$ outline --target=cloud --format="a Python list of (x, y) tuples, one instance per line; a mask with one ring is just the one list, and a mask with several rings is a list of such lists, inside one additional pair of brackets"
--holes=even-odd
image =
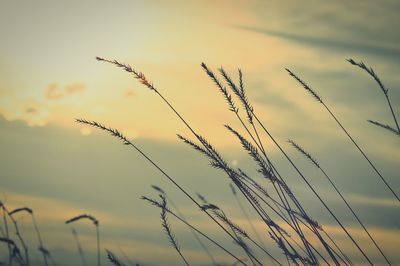
[(50, 83), (47, 88), (45, 92), (45, 95), (46, 99), (52, 100), (59, 99), (66, 97), (66, 96), (82, 92), (86, 89), (85, 85), (81, 83), (74, 83), (68, 84), (61, 88), (60, 84), (56, 83)]
[(238, 28), (270, 36), (279, 38), (298, 43), (302, 44), (306, 46), (313, 46), (318, 48), (332, 50), (341, 52), (352, 53), (361, 53), (369, 55), (373, 55), (378, 56), (397, 61), (400, 59), (400, 49), (397, 47), (391, 47), (366, 43), (349, 41), (350, 40), (340, 40), (332, 38), (328, 36), (305, 35), (295, 34), (283, 31), (267, 29), (268, 28), (263, 28), (247, 26), (238, 26)]
[(47, 87), (45, 93), (45, 97), (50, 100), (59, 99), (63, 97), (64, 95), (59, 89), (60, 87), (58, 83), (50, 83)]
[(38, 110), (36, 108), (32, 107), (29, 107), (25, 109), (25, 112), (29, 114), (33, 114), (37, 113)]
[(72, 94), (80, 92), (83, 92), (85, 89), (85, 85), (80, 83), (75, 83), (73, 84), (69, 84), (65, 86), (65, 90), (66, 94)]
[(131, 90), (129, 90), (125, 92), (124, 96), (127, 97), (132, 97), (136, 95), (135, 91)]

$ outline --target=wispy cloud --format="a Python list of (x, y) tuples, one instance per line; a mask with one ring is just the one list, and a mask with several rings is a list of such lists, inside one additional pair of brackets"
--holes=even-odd
[(38, 110), (36, 108), (32, 107), (27, 107), (25, 110), (26, 113), (31, 114), (37, 113)]
[(338, 39), (327, 36), (308, 35), (302, 34), (303, 35), (283, 31), (273, 30), (266, 28), (257, 27), (249, 26), (237, 26), (237, 28), (262, 34), (283, 39), (301, 44), (305, 46), (312, 46), (320, 49), (329, 50), (329, 52), (336, 51), (344, 52), (348, 54), (362, 54), (378, 56), (384, 57), (387, 59), (398, 61), (400, 58), (400, 50), (397, 46), (393, 47), (362, 42), (356, 41), (352, 41), (348, 39)]
[(69, 84), (65, 86), (65, 93), (68, 94), (74, 94), (79, 92), (83, 92), (86, 88), (84, 84), (80, 83), (72, 83), (74, 84)]
[(46, 99), (52, 100), (57, 99), (59, 99), (63, 97), (64, 96), (62, 92), (61, 90), (60, 92), (60, 85), (57, 83), (50, 83), (47, 87), (45, 91), (45, 95)]
[(398, 202), (392, 199), (385, 198), (369, 197), (364, 196), (355, 194), (349, 196), (350, 200), (357, 204), (364, 205), (379, 207), (399, 208), (398, 207)]
[(47, 87), (45, 91), (45, 98), (49, 100), (55, 100), (63, 98), (69, 95), (70, 95), (82, 92), (86, 89), (85, 85), (81, 83), (75, 83), (67, 84), (63, 87), (58, 83), (50, 83)]
[(131, 90), (129, 90), (125, 92), (124, 95), (126, 97), (134, 97), (136, 95), (135, 91)]

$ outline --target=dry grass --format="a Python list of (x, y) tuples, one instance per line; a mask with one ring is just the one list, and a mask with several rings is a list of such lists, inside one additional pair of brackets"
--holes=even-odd
[[(209, 234), (203, 232), (201, 228), (196, 227), (183, 215), (161, 187), (155, 185), (151, 186), (158, 195), (158, 200), (142, 195), (143, 200), (160, 209), (161, 224), (170, 243), (184, 264), (189, 265), (190, 259), (178, 242), (167, 216), (169, 215), (187, 226), (214, 266), (219, 264), (212, 254), (215, 247), (224, 252), (233, 265), (264, 265), (266, 257), (271, 265), (354, 265), (353, 259), (340, 246), (332, 236), (324, 230), (323, 226), (306, 211), (307, 207), (298, 198), (292, 190), (291, 186), (271, 158), (262, 139), (269, 138), (279, 151), (282, 157), (286, 159), (316, 198), (328, 212), (363, 258), (365, 263), (374, 264), (370, 254), (363, 249), (349, 231), (346, 226), (329, 206), (329, 202), (325, 199), (303, 171), (301, 171), (289, 154), (273, 135), (269, 127), (262, 122), (247, 96), (242, 71), (238, 70), (238, 83), (221, 66), (216, 73), (203, 62), (201, 67), (227, 103), (227, 107), (240, 122), (241, 128), (234, 128), (229, 125), (225, 125), (228, 132), (237, 138), (244, 151), (252, 160), (259, 176), (251, 175), (245, 170), (229, 164), (222, 153), (198, 131), (194, 129), (184, 117), (152, 82), (141, 72), (126, 64), (113, 60), (96, 57), (98, 61), (111, 64), (129, 73), (142, 84), (153, 92), (169, 108), (191, 133), (191, 137), (177, 136), (182, 142), (206, 157), (213, 168), (225, 174), (238, 206), (252, 228), (252, 233), (246, 231), (215, 203), (209, 203), (203, 195), (192, 193), (180, 184), (156, 162), (120, 131), (95, 121), (77, 119), (76, 122), (104, 131), (141, 155), (165, 178), (170, 181), (178, 193), (182, 193), (190, 203), (208, 218), (210, 222), (240, 248), (241, 254), (230, 250)], [(24, 212), (31, 215), (45, 266), (50, 254), (44, 246), (32, 209), (24, 207), (10, 211), (0, 201), (5, 231), (0, 241), (7, 245), (9, 254), (9, 265), (13, 261), (21, 265), (29, 265), (29, 253), (14, 216)], [(383, 251), (382, 243), (378, 244), (347, 200), (344, 194), (325, 171), (318, 160), (294, 141), (289, 140), (290, 144), (316, 167), (320, 170), (355, 218), (387, 264), (391, 265), (390, 260)], [(314, 98), (320, 103), (367, 161), (373, 170), (385, 184), (391, 194), (400, 201), (398, 196), (353, 137), (313, 88), (306, 83), (291, 70), (285, 70)], [(349, 62), (367, 72), (378, 84), (386, 98), (397, 128), (374, 121), (369, 121), (400, 136), (400, 130), (388, 94), (388, 90), (373, 69), (360, 62), (360, 64), (349, 58)], [(101, 256), (99, 228), (99, 221), (92, 215), (82, 214), (64, 221), (67, 225), (83, 220), (88, 220), (96, 227), (97, 245), (97, 265), (100, 266)], [(118, 266), (126, 264), (109, 250), (105, 250), (109, 262)], [(25, 255), (22, 255), (17, 243), (12, 239), (8, 225), (9, 220), (13, 223), (16, 236)], [(87, 265), (77, 234), (73, 228), (73, 232), (83, 264)], [(256, 229), (248, 215), (250, 212), (258, 218), (263, 227)], [(174, 208), (169, 208), (168, 201)]]

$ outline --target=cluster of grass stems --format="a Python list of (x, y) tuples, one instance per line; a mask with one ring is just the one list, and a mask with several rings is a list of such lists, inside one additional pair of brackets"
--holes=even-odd
[[(363, 259), (363, 263), (374, 265), (374, 261), (335, 213), (304, 172), (300, 170), (283, 145), (276, 139), (269, 128), (262, 122), (247, 96), (242, 71), (238, 70), (238, 81), (234, 81), (222, 67), (215, 72), (202, 62), (201, 66), (227, 103), (229, 109), (241, 124), (240, 130), (225, 124), (226, 131), (233, 135), (252, 159), (261, 178), (252, 176), (243, 169), (236, 168), (227, 163), (222, 154), (192, 126), (152, 82), (147, 79), (143, 73), (136, 70), (129, 65), (117, 61), (96, 57), (98, 61), (109, 63), (125, 70), (158, 96), (187, 128), (191, 132), (191, 137), (176, 135), (180, 140), (207, 158), (212, 167), (225, 173), (237, 205), (250, 226), (252, 232), (248, 233), (236, 223), (215, 203), (208, 202), (204, 196), (192, 193), (181, 185), (143, 150), (117, 130), (95, 121), (77, 119), (76, 122), (102, 130), (121, 140), (123, 144), (132, 148), (159, 171), (160, 175), (169, 180), (177, 191), (181, 193), (220, 230), (240, 248), (241, 254), (230, 250), (217, 240), (194, 225), (187, 219), (163, 189), (155, 185), (151, 186), (159, 197), (154, 198), (142, 196), (143, 200), (160, 209), (161, 224), (171, 245), (176, 251), (183, 264), (190, 265), (190, 259), (181, 248), (169, 222), (168, 215), (187, 226), (212, 265), (221, 265), (213, 255), (210, 248), (219, 248), (226, 256), (225, 261), (231, 260), (232, 265), (354, 265), (354, 259), (342, 249), (340, 243), (315, 220), (309, 214), (297, 197), (270, 157), (262, 139), (268, 137), (295, 171), (329, 215), (344, 233)], [(8, 246), (9, 256), (8, 264), (30, 265), (29, 260), (28, 248), (22, 237), (14, 216), (21, 212), (26, 212), (31, 215), (38, 239), (39, 249), (43, 256), (43, 263), (47, 266), (51, 257), (49, 252), (44, 246), (32, 210), (28, 208), (20, 208), (9, 212), (4, 204), (0, 203), (5, 231), (0, 240)], [(312, 155), (293, 140), (288, 140), (289, 144), (316, 167), (338, 195), (387, 265), (393, 265), (381, 245), (369, 230), (332, 177)], [(295, 79), (327, 112), (365, 160), (387, 191), (400, 203), (399, 197), (380, 171), (346, 128), (315, 90), (292, 71), (286, 68), (289, 75)], [(386, 88), (372, 68), (367, 67), (364, 63), (348, 59), (349, 63), (362, 69), (374, 79), (385, 96), (394, 121), (395, 127), (372, 120), (367, 120), (372, 124), (387, 130), (395, 136), (400, 136), (400, 129)], [(91, 215), (83, 214), (67, 220), (67, 224), (83, 220), (90, 220), (96, 228), (97, 250), (97, 265), (100, 266), (101, 256), (99, 229), (99, 221)], [(72, 227), (82, 265), (88, 265), (76, 232)], [(125, 265), (111, 250), (105, 250), (110, 263), (114, 265)], [(263, 225), (263, 229), (257, 229), (249, 215), (252, 211)], [(12, 222), (19, 245), (11, 239), (8, 221)]]

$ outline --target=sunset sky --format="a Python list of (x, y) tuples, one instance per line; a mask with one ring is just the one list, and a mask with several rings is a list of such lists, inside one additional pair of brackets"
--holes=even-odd
[[(150, 186), (156, 184), (165, 189), (187, 218), (233, 250), (240, 251), (192, 204), (136, 152), (104, 133), (74, 122), (76, 118), (94, 120), (120, 130), (190, 192), (204, 194), (210, 201), (219, 203), (234, 220), (245, 228), (249, 226), (230, 192), (228, 179), (220, 172), (210, 167), (207, 160), (177, 139), (176, 133), (192, 138), (191, 134), (159, 97), (122, 69), (96, 60), (98, 56), (126, 63), (145, 75), (198, 132), (210, 140), (232, 165), (255, 172), (254, 164), (234, 137), (222, 125), (229, 124), (241, 131), (240, 125), (213, 83), (199, 66), (203, 62), (215, 71), (221, 66), (237, 81), (237, 68), (242, 69), (248, 96), (260, 118), (369, 252), (377, 265), (384, 262), (355, 221), (318, 171), (292, 149), (286, 140), (294, 139), (314, 155), (334, 179), (376, 237), (393, 263), (400, 264), (400, 255), (396, 250), (400, 244), (400, 215), (398, 203), (336, 124), (325, 111), (284, 69), (288, 67), (314, 88), (365, 150), (396, 192), (400, 194), (400, 142), (398, 136), (367, 123), (368, 119), (395, 126), (384, 96), (373, 79), (364, 72), (345, 61), (349, 58), (363, 62), (374, 69), (388, 89), (396, 115), (400, 117), (400, 33), (400, 3), (396, 1), (95, 1), (2, 1), (0, 5), (0, 198), (10, 209), (27, 205), (33, 208), (47, 246), (59, 265), (74, 265), (64, 261), (67, 257), (79, 266), (80, 261), (70, 227), (63, 222), (79, 213), (91, 213), (100, 220), (103, 247), (112, 250), (123, 259), (123, 252), (133, 261), (151, 265), (179, 265), (181, 261), (168, 242), (159, 221), (159, 210), (140, 200), (141, 195), (157, 196)], [(266, 136), (262, 136), (268, 152), (287, 177), (288, 182), (313, 216), (330, 230), (359, 265), (365, 262), (347, 240), (338, 227)], [(209, 261), (186, 227), (171, 217), (170, 221), (184, 252), (194, 265), (211, 265)], [(95, 262), (95, 230), (86, 223), (75, 224), (90, 264)], [(29, 216), (20, 215), (19, 220), (32, 248), (32, 260), (40, 261), (40, 254), (33, 249), (36, 240)], [(255, 213), (249, 212), (259, 230), (263, 228)], [(214, 256), (232, 265), (217, 248)], [(0, 262), (6, 257), (6, 249), (0, 245)]]

